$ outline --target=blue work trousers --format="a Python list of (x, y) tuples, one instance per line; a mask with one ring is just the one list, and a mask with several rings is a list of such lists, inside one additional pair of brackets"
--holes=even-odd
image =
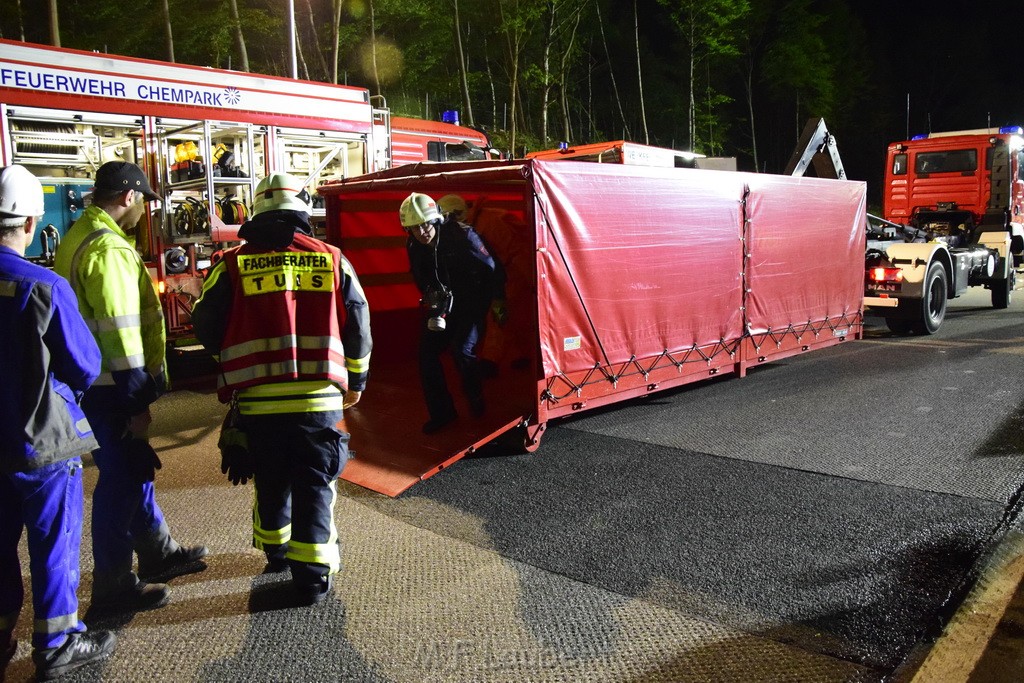
[(471, 407), (478, 405), (482, 402), (483, 392), (478, 360), (474, 350), (480, 338), (482, 323), (465, 317), (449, 319), (447, 328), (442, 331), (433, 331), (426, 329), (422, 331), (418, 350), (420, 377), (425, 400), (431, 419), (445, 419), (456, 412), (451, 394), (448, 388), (441, 357), (445, 351), (449, 351), (462, 380), (463, 391)]
[(37, 649), (57, 647), (63, 643), (69, 633), (85, 631), (85, 627), (78, 617), (79, 556), (82, 531), (83, 499), (82, 464), (79, 456), (30, 471), (0, 475), (0, 633), (11, 633), (25, 600), (18, 551), (22, 528), (26, 528), (30, 564), (34, 617), (32, 644)]
[[(133, 551), (154, 546), (153, 536), (161, 536), (164, 543), (170, 543), (162, 511), (156, 501), (154, 482), (139, 482), (126, 462), (128, 455), (121, 446), (127, 428), (128, 416), (122, 414), (94, 411), (86, 412), (100, 447), (92, 454), (99, 471), (98, 481), (93, 496), (92, 521), (93, 551), (96, 579), (104, 590), (113, 588), (116, 583), (122, 587), (135, 583), (128, 578), (132, 571)], [(164, 555), (156, 550), (156, 560)]]
[(342, 416), (342, 411), (319, 412), (240, 416), (240, 426), (247, 436), (254, 467), (253, 545), (266, 553), (268, 559), (286, 559), (290, 567), (293, 583), (300, 588), (323, 586), (328, 576), (340, 570), (340, 546), (333, 513), (337, 492), (337, 481), (348, 459), (347, 443), (350, 436), (336, 427)]

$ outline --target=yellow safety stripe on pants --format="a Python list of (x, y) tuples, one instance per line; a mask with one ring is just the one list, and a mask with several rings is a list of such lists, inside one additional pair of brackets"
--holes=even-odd
[(76, 627), (78, 623), (78, 616), (77, 611), (70, 614), (46, 619), (35, 618), (34, 623), (34, 632), (38, 634), (56, 634), (72, 628)]
[(311, 563), (327, 565), (329, 569), (328, 574), (334, 574), (340, 571), (341, 558), (338, 543), (338, 534), (334, 519), (334, 509), (337, 497), (337, 490), (336, 481), (332, 481), (329, 485), (332, 495), (329, 511), (330, 517), (330, 532), (329, 539), (324, 543), (306, 543), (293, 540), (289, 542), (285, 558), (305, 563)]
[(267, 530), (262, 528), (262, 521), (259, 514), (258, 500), (256, 492), (256, 487), (254, 481), (253, 510), (253, 547), (259, 550), (264, 550), (264, 544), (278, 546), (283, 545), (289, 542), (291, 535), (291, 523), (278, 530)]
[(343, 394), (336, 384), (326, 380), (312, 380), (308, 381), (284, 382), (258, 385), (240, 390), (238, 394), (239, 412), (244, 415), (262, 415), (288, 413), (316, 412), (342, 410)]

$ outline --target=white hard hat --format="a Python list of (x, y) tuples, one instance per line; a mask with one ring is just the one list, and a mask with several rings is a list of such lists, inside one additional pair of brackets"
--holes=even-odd
[(442, 214), (454, 214), (460, 218), (466, 211), (468, 207), (467, 203), (459, 194), (449, 194), (440, 198), (437, 203)]
[(439, 211), (436, 202), (428, 195), (414, 192), (403, 201), (400, 208), (400, 222), (403, 227), (413, 227), (438, 220), (443, 220), (443, 217)]
[(269, 211), (280, 210), (291, 210), (312, 214), (310, 196), (300, 181), (292, 175), (284, 173), (273, 173), (260, 181), (257, 185), (253, 203), (253, 216)]
[(24, 167), (19, 165), (12, 165), (0, 169), (0, 217), (38, 217), (44, 215), (44, 197), (41, 183), (33, 174)]

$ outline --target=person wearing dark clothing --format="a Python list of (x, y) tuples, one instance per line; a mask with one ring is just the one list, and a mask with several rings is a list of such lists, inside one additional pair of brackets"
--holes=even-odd
[(407, 250), (413, 279), (422, 296), (424, 318), (418, 352), (421, 383), (430, 419), (423, 426), (423, 433), (434, 434), (456, 419), (458, 414), (444, 374), (441, 357), (448, 350), (461, 377), (463, 390), (472, 415), (477, 418), (486, 411), (479, 363), (476, 352), (488, 310), (503, 311), (503, 282), (502, 271), (480, 237), (472, 227), (458, 222), (453, 215), (446, 220), (432, 198), (425, 194), (413, 193), (400, 206), (400, 222), (408, 235)]
[(192, 318), (198, 340), (220, 360), (219, 398), (237, 405), (239, 437), (228, 438), (228, 424), (222, 434), (222, 469), (235, 484), (254, 478), (253, 546), (265, 553), (269, 572), (289, 571), (298, 603), (307, 605), (324, 600), (331, 591), (333, 576), (340, 568), (341, 558), (334, 512), (338, 479), (348, 459), (348, 434), (338, 428), (345, 410), (358, 403), (367, 381), (372, 344), (367, 303), (356, 274), (340, 250), (311, 237), (309, 195), (296, 177), (276, 172), (257, 184), (252, 217), (238, 232), (246, 244), (227, 251), (209, 273)]
[(95, 381), (101, 370), (100, 351), (79, 311), (74, 293), (65, 279), (23, 258), (44, 210), (42, 184), (23, 166), (0, 168), (0, 344), (6, 356), (0, 367), (0, 446), (0, 680), (17, 647), (12, 634), (24, 601), (18, 546), (23, 528), (27, 529), (34, 616), (32, 641), (37, 680), (48, 680), (109, 656), (115, 647), (115, 636), (107, 631), (88, 632), (78, 615), (79, 560), (83, 510), (82, 455), (98, 443), (79, 404), (83, 392)]

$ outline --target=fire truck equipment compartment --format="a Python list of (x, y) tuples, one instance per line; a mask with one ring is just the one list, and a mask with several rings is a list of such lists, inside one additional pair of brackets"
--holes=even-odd
[[(394, 496), (499, 437), (514, 438), (527, 450), (535, 450), (549, 420), (727, 373), (744, 376), (749, 367), (862, 337), (866, 193), (865, 183), (759, 174), (559, 161), (523, 160), (409, 165), (320, 188), (327, 201), (328, 240), (342, 248), (359, 274), (369, 302), (375, 343), (368, 389), (359, 405), (345, 415), (355, 456), (342, 475), (350, 482)], [(422, 436), (419, 428), (427, 416), (418, 380), (416, 345), (420, 327), (419, 296), (409, 274), (404, 235), (398, 221), (398, 205), (412, 190), (438, 197), (457, 192), (471, 205), (467, 215), (507, 270), (507, 321), (503, 328), (489, 324), (478, 354), (494, 362), (498, 372), (485, 383), (487, 414), (472, 419), (454, 380), (450, 384), (462, 417), (438, 435)]]

